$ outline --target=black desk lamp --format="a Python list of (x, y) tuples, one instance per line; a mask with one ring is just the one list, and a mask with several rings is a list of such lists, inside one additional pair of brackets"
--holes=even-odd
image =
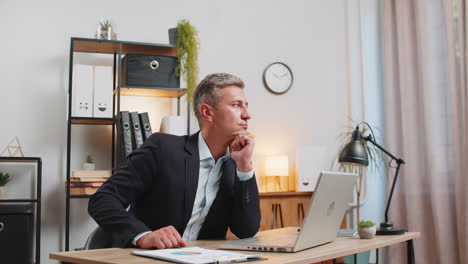
[[(352, 165), (363, 166), (368, 166), (369, 162), (368, 159), (368, 155), (362, 141), (370, 142), (386, 154), (393, 159), (389, 162), (395, 161), (397, 163), (396, 170), (392, 185), (390, 194), (387, 203), (385, 213), (385, 222), (381, 223), (379, 228), (377, 228), (377, 235), (395, 235), (402, 234), (406, 232), (406, 230), (402, 228), (394, 227), (392, 223), (388, 220), (388, 213), (399, 171), (402, 164), (405, 164), (405, 161), (396, 157), (390, 153), (385, 149), (374, 141), (372, 134), (366, 137), (362, 137), (361, 133), (359, 130), (359, 123), (352, 135), (352, 141), (346, 145), (341, 152), (339, 158), (339, 163), (348, 163)], [(360, 123), (366, 125), (372, 130), (370, 126), (366, 123)]]

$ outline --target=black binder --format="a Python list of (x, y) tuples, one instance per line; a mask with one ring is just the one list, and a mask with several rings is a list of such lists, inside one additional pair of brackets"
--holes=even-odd
[(133, 150), (132, 142), (131, 127), (130, 120), (130, 116), (128, 111), (122, 111), (121, 113), (120, 111), (121, 123), (121, 128), (120, 128), (122, 135), (123, 149), (123, 153), (126, 155), (123, 157), (127, 157)]
[(143, 144), (143, 137), (140, 123), (139, 118), (138, 112), (131, 112), (130, 114), (130, 118), (132, 123), (132, 127), (134, 138), (134, 145), (135, 149), (139, 147), (140, 147), (141, 144)]
[(143, 141), (147, 141), (146, 140), (152, 133), (151, 125), (150, 124), (149, 117), (147, 112), (143, 112), (145, 113), (139, 113), (140, 121), (141, 126), (143, 131)]

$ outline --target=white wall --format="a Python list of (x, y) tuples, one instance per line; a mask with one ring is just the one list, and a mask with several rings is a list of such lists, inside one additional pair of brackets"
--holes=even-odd
[[(111, 19), (120, 40), (162, 43), (168, 43), (167, 29), (175, 26), (179, 19), (188, 18), (198, 28), (201, 45), (199, 60), (201, 77), (213, 72), (228, 72), (240, 76), (246, 83), (246, 94), (250, 102), (250, 110), (253, 117), (250, 128), (256, 139), (255, 157), (258, 162), (266, 155), (280, 153), (288, 154), (290, 159), (290, 172), (294, 172), (295, 151), (299, 144), (324, 145), (333, 151), (337, 150), (339, 134), (346, 130), (348, 114), (347, 90), (345, 0), (257, 1), (142, 1), (64, 1), (60, 0), (38, 1), (1, 0), (0, 5), (0, 24), (2, 59), (0, 65), (0, 113), (0, 149), (4, 148), (13, 136), (19, 136), (26, 156), (41, 156), (43, 160), (43, 194), (42, 261), (49, 264), (48, 252), (63, 250), (64, 216), (64, 191), (66, 155), (66, 116), (68, 81), (68, 57), (70, 37), (93, 37), (99, 19), (103, 17)], [(82, 163), (82, 153), (90, 151), (96, 155), (97, 167), (109, 167), (108, 152), (111, 143), (106, 140), (110, 128), (80, 127), (73, 132), (76, 153), (73, 157), (74, 167)], [(278, 96), (269, 93), (262, 85), (262, 74), (264, 67), (275, 61), (282, 61), (290, 66), (294, 75), (294, 85), (286, 94)], [(71, 248), (81, 247), (94, 224), (86, 214), (87, 200), (74, 199), (72, 203), (72, 222), (73, 226)], [(9, 170), (2, 164), (1, 170)]]

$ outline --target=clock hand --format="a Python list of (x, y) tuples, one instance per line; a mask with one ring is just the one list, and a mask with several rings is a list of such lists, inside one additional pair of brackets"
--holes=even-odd
[(280, 77), (277, 75), (272, 71), (271, 72), (275, 77), (279, 79)]
[(285, 76), (289, 75), (289, 72), (287, 72), (279, 77), (281, 77), (281, 78)]

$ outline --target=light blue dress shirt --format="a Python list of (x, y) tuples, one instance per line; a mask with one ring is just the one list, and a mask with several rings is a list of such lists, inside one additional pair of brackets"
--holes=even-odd
[[(182, 236), (182, 240), (189, 241), (196, 240), (203, 224), (214, 200), (217, 194), (222, 173), (221, 169), (224, 162), (230, 158), (230, 154), (229, 149), (226, 150), (226, 154), (220, 158), (215, 162), (207, 145), (200, 131), (198, 141), (200, 163), (199, 176), (197, 190), (191, 217)], [(245, 181), (251, 179), (253, 176), (253, 170), (249, 172), (244, 173), (237, 170), (237, 175), (240, 181)], [(136, 236), (131, 242), (136, 246), (136, 241), (144, 235), (151, 232), (147, 231)]]

